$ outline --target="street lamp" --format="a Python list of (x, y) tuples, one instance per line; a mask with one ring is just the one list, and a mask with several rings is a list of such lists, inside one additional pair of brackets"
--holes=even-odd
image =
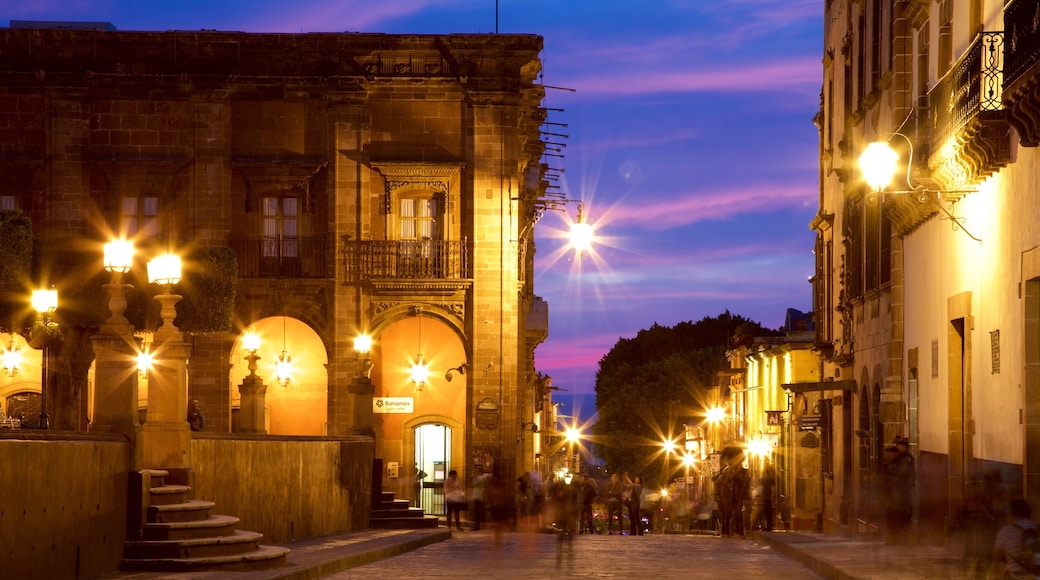
[[(38, 426), (42, 429), (49, 429), (49, 416), (47, 412), (47, 394), (49, 386), (49, 366), (50, 344), (58, 325), (50, 320), (58, 305), (58, 291), (52, 288), (34, 290), (31, 299), (32, 306), (36, 312), (42, 316), (42, 320), (33, 329), (34, 335), (42, 337), (41, 394), (41, 409)], [(41, 332), (37, 335), (36, 328), (41, 328)]]
[(109, 307), (111, 315), (106, 324), (112, 326), (130, 324), (123, 314), (127, 308), (126, 291), (133, 286), (123, 283), (123, 275), (130, 271), (133, 263), (134, 249), (133, 243), (124, 239), (110, 241), (104, 247), (104, 268), (112, 274), (110, 283), (102, 286), (109, 294)]
[(148, 262), (147, 267), (149, 282), (159, 285), (162, 293), (156, 295), (155, 300), (159, 302), (161, 306), (160, 316), (163, 322), (162, 326), (156, 330), (156, 334), (177, 333), (178, 331), (174, 324), (176, 316), (176, 303), (183, 297), (172, 293), (172, 286), (180, 282), (182, 273), (181, 261), (180, 257), (174, 254), (168, 253), (157, 257)]
[[(568, 455), (566, 467), (571, 471), (575, 471), (577, 470), (572, 468), (572, 462), (576, 463), (574, 456), (574, 447), (576, 443), (578, 443), (582, 435), (580, 430), (574, 427), (568, 427), (565, 432), (565, 438), (568, 445)], [(580, 465), (575, 465), (575, 467), (580, 467)]]
[(882, 193), (897, 194), (917, 194), (921, 202), (928, 200), (928, 194), (935, 194), (934, 205), (949, 218), (954, 229), (960, 230), (977, 242), (981, 242), (981, 238), (977, 237), (964, 227), (966, 218), (955, 216), (943, 203), (943, 195), (949, 193), (959, 194), (976, 193), (976, 189), (934, 190), (922, 185), (915, 186), (911, 182), (911, 169), (913, 165), (913, 142), (907, 136), (897, 132), (889, 135), (902, 137), (908, 144), (907, 172), (905, 177), (906, 185), (909, 189), (903, 190), (888, 190), (897, 170), (900, 156), (888, 142), (880, 141), (870, 143), (861, 154), (858, 160), (864, 180), (871, 189), (880, 196)]
[(248, 353), (245, 357), (249, 374), (242, 379), (242, 383), (239, 388), (241, 393), (238, 431), (242, 433), (257, 434), (266, 434), (265, 415), (265, 404), (266, 386), (263, 382), (262, 377), (256, 374), (257, 362), (260, 358), (258, 354), (261, 344), (261, 339), (259, 335), (253, 332), (248, 332), (242, 336), (242, 348)]

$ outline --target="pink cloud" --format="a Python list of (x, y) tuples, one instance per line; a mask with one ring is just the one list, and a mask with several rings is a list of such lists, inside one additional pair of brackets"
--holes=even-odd
[(604, 228), (608, 225), (613, 228), (628, 226), (654, 230), (672, 229), (706, 220), (726, 219), (739, 214), (758, 213), (804, 206), (807, 201), (815, 201), (816, 191), (805, 185), (762, 186), (751, 184), (747, 189), (709, 192), (694, 192), (686, 195), (644, 196), (632, 201), (623, 200), (607, 209), (602, 218)]
[(820, 84), (821, 78), (819, 59), (815, 57), (799, 57), (771, 63), (742, 67), (736, 65), (710, 70), (680, 70), (623, 71), (609, 70), (598, 76), (573, 77), (567, 84), (583, 96), (593, 95), (597, 97), (668, 93), (774, 91), (792, 91), (801, 92)]

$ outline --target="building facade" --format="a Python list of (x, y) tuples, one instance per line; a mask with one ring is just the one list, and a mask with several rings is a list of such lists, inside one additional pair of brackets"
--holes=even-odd
[[(490, 465), (507, 475), (533, 468), (535, 451), (522, 426), (536, 420), (534, 350), (547, 334), (547, 307), (533, 294), (533, 227), (547, 189), (540, 127), (546, 119), (540, 75), (541, 37), (530, 35), (255, 34), (208, 31), (135, 32), (35, 26), (0, 29), (0, 209), (21, 209), (31, 220), (36, 244), (33, 284), (55, 286), (63, 298), (55, 318), (65, 328), (42, 403), (56, 428), (85, 430), (96, 415), (89, 337), (102, 318), (84, 291), (86, 278), (104, 276), (101, 246), (112, 238), (133, 238), (138, 250), (128, 315), (135, 309), (135, 295), (155, 293), (143, 276), (143, 262), (160, 252), (229, 247), (235, 258), (235, 292), (230, 329), (187, 333), (190, 354), (186, 397), (199, 402), (207, 431), (310, 436), (372, 434), (385, 488), (415, 499), (455, 467), (463, 478)], [(19, 321), (13, 321), (5, 339), (27, 355), (21, 373), (0, 379), (0, 404), (8, 414), (35, 414), (33, 394), (40, 393), (40, 355), (20, 343)], [(139, 346), (147, 349), (157, 318), (144, 311), (135, 320)], [(148, 372), (137, 380), (142, 421), (148, 423)], [(243, 391), (253, 353), (262, 390)], [(364, 333), (374, 339), (370, 352), (355, 352), (355, 338)], [(182, 308), (206, 289), (181, 286)], [(262, 345), (252, 353), (242, 341), (247, 332), (259, 334)], [(278, 361), (292, 362), (291, 375), (275, 376)], [(426, 366), (427, 376), (413, 381), (412, 366)]]
[[(825, 5), (824, 72), (820, 114), (820, 210), (810, 226), (817, 232), (814, 296), (817, 342), (823, 361), (823, 380), (854, 381), (854, 390), (824, 391), (824, 398), (837, 402), (831, 422), (844, 428), (834, 464), (839, 467), (832, 494), (848, 501), (846, 514), (828, 510), (827, 517), (861, 531), (879, 530), (881, 522), (877, 493), (883, 446), (897, 436), (908, 437), (917, 463), (915, 518), (923, 539), (939, 541), (952, 531), (961, 505), (975, 481), (999, 473), (1006, 494), (1040, 502), (1036, 455), (1040, 446), (1037, 360), (1038, 318), (1036, 255), (1040, 234), (1035, 226), (1038, 129), (1036, 84), (1040, 81), (1040, 36), (1035, 19), (1040, 4), (1034, 0), (994, 1), (914, 0), (894, 2), (829, 0)], [(874, 141), (888, 142), (899, 158), (895, 181), (880, 192), (864, 183), (858, 157)]]

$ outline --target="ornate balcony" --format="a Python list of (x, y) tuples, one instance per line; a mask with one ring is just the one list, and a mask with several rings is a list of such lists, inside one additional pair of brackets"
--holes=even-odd
[(237, 258), (238, 274), (240, 278), (324, 278), (329, 276), (327, 265), (327, 242), (325, 237), (309, 237), (285, 239), (253, 238), (233, 239), (229, 243)]
[(1002, 80), (1004, 57), (1004, 34), (1000, 32), (982, 32), (960, 59), (929, 93), (930, 154), (928, 164), (936, 181), (946, 190), (963, 189), (966, 184), (977, 183), (1008, 163), (1010, 159), (1009, 123), (1002, 107)]
[(1013, 0), (1004, 8), (1004, 24), (1006, 40), (1003, 92), (1003, 102), (1008, 115), (1009, 123), (1017, 130), (1022, 146), (1033, 147), (1040, 145), (1040, 65), (1040, 12), (1040, 0)]
[(426, 240), (369, 240), (363, 241), (343, 239), (344, 270), (347, 282), (367, 281), (377, 284), (404, 287), (417, 284), (428, 290), (431, 284), (440, 281), (448, 282), (448, 286), (455, 288), (459, 282), (467, 281), (469, 277), (468, 258), (465, 239), (458, 241)]

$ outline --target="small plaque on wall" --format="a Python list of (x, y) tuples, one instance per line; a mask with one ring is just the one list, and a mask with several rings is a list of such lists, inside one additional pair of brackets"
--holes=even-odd
[(499, 426), (499, 411), (498, 404), (489, 398), (485, 398), (476, 405), (475, 416), (475, 421), (477, 429), (484, 430), (496, 430)]

